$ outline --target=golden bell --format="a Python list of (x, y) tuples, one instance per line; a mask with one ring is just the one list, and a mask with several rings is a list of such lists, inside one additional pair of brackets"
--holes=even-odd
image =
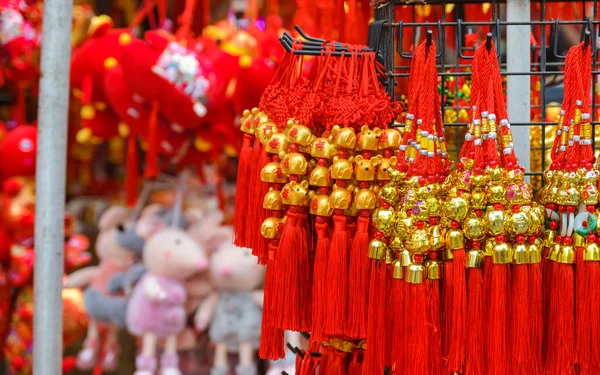
[(393, 262), (395, 258), (393, 253), (394, 252), (390, 251), (389, 245), (388, 248), (386, 252), (385, 258), (386, 262), (386, 265), (392, 265)]
[(527, 245), (523, 243), (516, 243), (515, 245), (514, 243), (512, 250), (514, 263), (518, 265), (526, 264), (530, 264), (530, 259)]
[(324, 166), (318, 165), (310, 172), (309, 183), (311, 186), (324, 187), (329, 187), (334, 183), (330, 177), (329, 170), (330, 169)]
[(295, 143), (300, 146), (303, 147), (309, 146), (315, 138), (312, 132), (308, 127), (304, 125), (298, 124), (296, 120), (288, 120), (287, 125), (286, 134), (286, 138), (289, 143)]
[(337, 150), (331, 141), (327, 138), (315, 138), (310, 146), (310, 153), (313, 158), (320, 158), (331, 159), (337, 154)]
[(285, 219), (272, 217), (269, 217), (262, 222), (261, 229), (261, 233), (264, 238), (269, 239), (275, 239), (280, 238), (283, 231), (283, 228), (285, 224)]
[(528, 244), (529, 262), (531, 264), (537, 264), (541, 262), (542, 260), (542, 252), (540, 247), (538, 243)]
[(282, 201), (284, 205), (289, 205), (305, 207), (308, 206), (309, 197), (308, 196), (308, 181), (304, 180), (299, 183), (295, 181), (291, 181), (282, 188), (281, 193)]
[(495, 245), (492, 251), (492, 256), (493, 264), (508, 264), (512, 262), (512, 250), (510, 245), (506, 243), (500, 243)]
[(379, 147), (379, 138), (381, 134), (381, 129), (377, 128), (370, 129), (366, 124), (361, 127), (361, 131), (356, 137), (356, 143), (355, 148), (359, 151), (367, 150), (372, 151), (376, 151)]
[(489, 233), (494, 236), (503, 233), (505, 229), (504, 226), (505, 224), (504, 211), (496, 210), (492, 210), (487, 213), (487, 228)]
[(390, 149), (395, 150), (399, 148), (402, 140), (402, 133), (396, 128), (390, 128), (382, 130), (379, 136), (379, 141), (378, 146), (379, 150)]
[(405, 279), (408, 283), (415, 284), (419, 284), (423, 283), (424, 276), (425, 270), (423, 265), (418, 263), (412, 263), (407, 267), (405, 275)]
[(393, 224), (394, 220), (394, 212), (391, 208), (385, 209), (387, 208), (377, 208), (373, 213), (372, 218), (373, 224), (377, 230), (383, 232), (385, 236), (390, 236), (394, 228)]
[(444, 203), (443, 209), (445, 216), (458, 221), (462, 221), (466, 216), (469, 208), (468, 203), (462, 196), (460, 197), (453, 198), (448, 201)]
[(281, 195), (281, 191), (275, 189), (271, 189), (265, 196), (263, 200), (263, 209), (270, 210), (279, 211), (283, 210), (283, 204)]
[(354, 149), (356, 144), (357, 138), (353, 128), (348, 127), (346, 128), (341, 128), (338, 126), (334, 126), (331, 131), (333, 138), (334, 144), (338, 149), (343, 148), (350, 149)]
[(584, 261), (600, 261), (600, 247), (596, 242), (592, 242), (587, 244), (584, 252)]
[(446, 249), (452, 251), (462, 249), (464, 249), (464, 236), (462, 231), (455, 229), (450, 229), (446, 234), (445, 240), (446, 244)]
[(262, 182), (269, 183), (287, 183), (287, 176), (283, 172), (281, 168), (280, 163), (276, 162), (271, 162), (265, 165), (261, 171), (260, 178)]
[(403, 279), (404, 277), (404, 269), (402, 266), (401, 260), (399, 259), (395, 259), (392, 263), (392, 277), (395, 279)]
[(558, 257), (561, 251), (562, 247), (562, 243), (557, 242), (553, 244), (552, 243), (550, 247), (549, 245), (549, 250), (547, 258), (548, 259), (552, 261), (558, 261)]
[(428, 260), (425, 264), (426, 278), (430, 280), (438, 280), (442, 278), (443, 276), (443, 262), (437, 259), (430, 259), (432, 260)]
[(493, 256), (493, 249), (497, 243), (495, 238), (491, 237), (493, 238), (488, 238), (485, 243), (484, 255), (487, 256)]
[(333, 215), (333, 208), (330, 203), (330, 199), (329, 195), (320, 194), (312, 197), (310, 204), (310, 214), (312, 215), (329, 217)]
[(387, 250), (387, 245), (383, 241), (376, 239), (374, 239), (369, 243), (368, 256), (370, 259), (381, 260), (385, 259), (386, 254)]
[(401, 265), (404, 267), (408, 267), (411, 263), (412, 265), (412, 258), (410, 252), (406, 249), (404, 249), (404, 250), (400, 252), (400, 257)]
[(580, 247), (584, 247), (587, 242), (585, 237), (582, 236), (574, 232), (572, 236), (573, 240), (573, 246), (576, 248)]
[(351, 207), (352, 201), (352, 193), (345, 188), (341, 188), (335, 187), (330, 195), (330, 205), (335, 209), (347, 210)]
[(335, 180), (341, 179), (342, 180), (348, 180), (352, 179), (353, 175), (353, 166), (352, 162), (348, 159), (336, 157), (333, 158), (333, 163), (330, 168), (331, 178)]
[(308, 163), (304, 155), (300, 153), (289, 153), (282, 157), (281, 165), (283, 172), (287, 175), (298, 175), (302, 176), (306, 174), (308, 166)]
[(482, 268), (483, 266), (484, 258), (485, 256), (483, 251), (478, 249), (473, 249), (467, 252), (466, 267), (469, 268)]
[(563, 245), (558, 254), (557, 261), (558, 263), (567, 264), (571, 264), (575, 263), (575, 251), (572, 245)]

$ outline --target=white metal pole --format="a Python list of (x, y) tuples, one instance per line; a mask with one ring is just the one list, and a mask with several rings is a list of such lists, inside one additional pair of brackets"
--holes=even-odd
[(72, 12), (73, 2), (68, 0), (44, 0), (40, 88), (39, 93), (36, 192), (35, 234), (34, 303), (33, 371), (35, 375), (62, 375), (62, 341), (63, 313), (61, 296), (63, 271), (65, 193), (66, 177), (66, 160), (71, 42)]
[[(531, 27), (526, 25), (507, 26), (507, 71), (512, 72), (530, 72), (530, 37)], [(526, 75), (508, 76), (507, 87), (507, 106), (510, 123), (525, 123), (530, 122), (530, 77)], [(516, 126), (511, 128), (513, 135), (513, 140), (515, 152), (520, 161), (520, 165), (530, 171), (530, 130), (528, 126)], [(507, 0), (507, 22), (530, 22), (530, 0)]]

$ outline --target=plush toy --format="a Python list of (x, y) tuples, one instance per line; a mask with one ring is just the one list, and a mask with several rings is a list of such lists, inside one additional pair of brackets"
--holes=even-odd
[(136, 360), (137, 375), (149, 375), (155, 373), (157, 366), (156, 355), (157, 339), (166, 339), (165, 346), (161, 359), (161, 371), (165, 374), (180, 374), (177, 353), (177, 335), (184, 330), (186, 323), (186, 314), (185, 307), (187, 296), (185, 281), (197, 273), (205, 270), (208, 266), (208, 259), (202, 248), (184, 231), (175, 227), (169, 227), (159, 218), (152, 216), (142, 226), (138, 225), (137, 232), (146, 240), (143, 253), (143, 264), (147, 270), (133, 290), (127, 311), (127, 329), (136, 336), (143, 337), (143, 346)]
[[(265, 274), (265, 268), (258, 264), (250, 249), (237, 247), (228, 241), (220, 246), (211, 256), (210, 273), (210, 280), (215, 290), (204, 302), (195, 317), (195, 325), (198, 330), (205, 330), (211, 324), (208, 332), (211, 340), (216, 346), (215, 355), (211, 375), (224, 375), (229, 373), (227, 354), (235, 351), (239, 352), (240, 361), (235, 370), (237, 375), (253, 375), (257, 373), (256, 364), (254, 359), (256, 350), (258, 349), (261, 329), (263, 294), (262, 286)], [(234, 234), (230, 229), (230, 238)]]
[(123, 272), (134, 262), (134, 254), (120, 246), (117, 239), (118, 233), (117, 226), (123, 222), (127, 217), (129, 210), (124, 207), (115, 206), (108, 209), (101, 217), (99, 223), (100, 232), (96, 242), (96, 252), (100, 260), (99, 265), (85, 268), (75, 272), (68, 277), (65, 287), (72, 288), (80, 288), (87, 285), (84, 296), (85, 307), (89, 317), (88, 334), (83, 349), (79, 352), (77, 366), (83, 370), (90, 370), (96, 365), (100, 342), (99, 335), (99, 325), (107, 325), (107, 336), (104, 346), (103, 370), (108, 371), (113, 371), (117, 369), (119, 352), (118, 343), (118, 329), (125, 327), (125, 317), (127, 302), (126, 297), (110, 295), (108, 285), (111, 276), (118, 272)]

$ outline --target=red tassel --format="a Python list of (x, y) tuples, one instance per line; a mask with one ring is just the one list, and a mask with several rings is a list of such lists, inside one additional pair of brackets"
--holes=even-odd
[(575, 332), (575, 303), (574, 278), (573, 265), (554, 262), (552, 273), (553, 278), (550, 293), (548, 321), (548, 352), (546, 355), (545, 374), (550, 375), (571, 375), (575, 374), (574, 358)]
[[(393, 264), (386, 264), (386, 283), (385, 300), (384, 320), (388, 322), (390, 331), (393, 332), (393, 322), (395, 318), (393, 307), (395, 303), (392, 291), (393, 286), (392, 283), (394, 272), (394, 268)], [(396, 339), (393, 335), (387, 334), (385, 338), (386, 339), (385, 346), (385, 353), (384, 364), (387, 369), (392, 369), (394, 360), (392, 347)]]
[(159, 172), (158, 161), (159, 157), (158, 150), (159, 146), (158, 131), (158, 123), (159, 101), (152, 102), (152, 107), (149, 119), (148, 130), (148, 147), (146, 155), (146, 160), (145, 177), (150, 179), (158, 177)]
[(347, 367), (348, 367), (347, 359), (348, 357), (348, 353), (338, 350), (332, 347), (329, 347), (328, 352), (328, 356), (326, 372), (327, 375), (347, 375), (348, 373)]
[(312, 339), (312, 335), (308, 349), (304, 352), (304, 356), (299, 372), (296, 373), (299, 375), (315, 375), (317, 368), (321, 362), (319, 354), (320, 343)]
[(443, 374), (442, 340), (441, 321), (441, 297), (440, 286), (441, 282), (438, 278), (434, 280), (426, 280), (428, 297), (428, 318), (427, 325), (429, 332), (429, 348), (430, 375)]
[(386, 322), (382, 319), (385, 315), (386, 299), (385, 293), (387, 276), (385, 260), (378, 260), (372, 259), (371, 263), (369, 289), (368, 319), (367, 334), (367, 349), (365, 353), (365, 359), (364, 372), (369, 375), (374, 374), (383, 374), (384, 370), (385, 354), (385, 350)]
[(328, 263), (327, 288), (327, 315), (325, 323), (325, 333), (332, 335), (341, 335), (345, 334), (345, 324), (347, 324), (348, 284), (349, 257), (348, 246), (348, 239), (346, 229), (346, 217), (337, 209), (333, 217), (333, 231), (331, 239), (331, 247), (329, 251)]
[(251, 134), (244, 134), (242, 147), (240, 151), (237, 173), (236, 186), (236, 195), (235, 210), (236, 214), (234, 218), (234, 244), (239, 247), (248, 247), (246, 241), (246, 236), (247, 224), (246, 220), (248, 213), (250, 194), (249, 190), (251, 166), (254, 164), (252, 158), (254, 138)]
[(529, 284), (528, 264), (515, 264), (512, 273), (511, 314), (510, 334), (511, 340), (511, 344), (510, 349), (512, 354), (510, 363), (512, 367), (511, 374), (530, 374), (532, 370), (530, 367), (530, 358), (531, 354), (530, 347), (530, 335), (529, 292), (528, 288)]
[[(596, 348), (600, 347), (600, 315), (596, 312), (600, 311), (600, 288), (596, 287), (600, 284), (600, 261), (589, 261), (589, 289), (591, 304), (590, 309), (593, 313), (589, 317), (590, 334), (591, 338), (590, 348)], [(590, 374), (600, 374), (600, 351), (596, 350), (592, 350), (591, 357), (591, 365)]]
[(348, 368), (348, 375), (362, 375), (363, 371), (362, 372), (362, 368), (364, 357), (364, 350), (362, 349), (357, 349), (359, 348), (353, 350), (351, 354), (350, 362)]
[(325, 319), (327, 315), (326, 305), (327, 277), (327, 269), (328, 254), (331, 242), (329, 236), (327, 218), (320, 216), (316, 217), (315, 229), (317, 238), (316, 251), (314, 266), (313, 289), (312, 299), (313, 301), (312, 311), (313, 315), (312, 324), (311, 339), (317, 342), (325, 341), (327, 339), (324, 330)]
[(407, 346), (405, 372), (406, 375), (430, 375), (429, 365), (430, 367), (429, 354), (430, 348), (426, 325), (428, 321), (428, 302), (427, 287), (425, 283), (416, 284), (410, 283), (407, 286), (407, 299), (405, 305), (405, 323), (407, 338)]
[(272, 303), (273, 314), (269, 324), (281, 329), (306, 332), (310, 330), (309, 317), (304, 314), (311, 301), (306, 300), (309, 295), (307, 292), (309, 279), (308, 247), (306, 233), (304, 227), (307, 215), (302, 208), (292, 205), (288, 211), (286, 224), (281, 237), (275, 260), (275, 272), (274, 276), (275, 284)]
[(451, 314), (450, 322), (448, 357), (447, 366), (447, 370), (452, 373), (462, 373), (465, 359), (466, 335), (466, 310), (467, 306), (466, 291), (466, 258), (464, 249), (458, 249), (453, 251), (453, 260), (448, 268), (452, 268), (452, 309), (445, 311)]
[(507, 343), (508, 335), (509, 310), (510, 282), (510, 264), (493, 264), (491, 272), (491, 288), (488, 336), (488, 357), (489, 375), (505, 375), (509, 373), (508, 364), (508, 347)]
[(392, 361), (392, 374), (399, 375), (404, 374), (405, 357), (406, 347), (404, 312), (406, 282), (401, 278), (392, 277), (390, 281), (391, 283), (391, 312), (394, 318), (391, 321), (392, 326), (391, 335), (393, 340), (391, 345)]
[(546, 247), (544, 249), (545, 254), (544, 256), (542, 272), (543, 282), (542, 289), (543, 287), (543, 328), (544, 334), (542, 344), (542, 353), (544, 358), (548, 352), (548, 346), (549, 322), (550, 296), (553, 278), (552, 273), (555, 267), (555, 262), (547, 258), (549, 250), (550, 248)]
[(137, 145), (135, 136), (131, 135), (128, 137), (127, 154), (126, 165), (125, 200), (127, 206), (132, 207), (136, 204), (139, 181), (139, 170), (137, 150)]
[(575, 290), (576, 294), (576, 298), (575, 305), (576, 309), (575, 313), (576, 331), (576, 362), (579, 366), (580, 374), (591, 374), (591, 359), (592, 351), (596, 349), (591, 347), (592, 342), (590, 325), (592, 317), (599, 312), (591, 310), (591, 289), (597, 287), (590, 284), (590, 271), (594, 262), (584, 261), (584, 247), (576, 247), (576, 272), (575, 276), (576, 286)]
[(448, 358), (449, 351), (451, 343), (450, 336), (452, 324), (452, 308), (454, 285), (454, 271), (453, 260), (445, 260), (444, 275), (442, 280), (443, 286), (442, 300), (443, 308), (443, 318), (442, 327), (443, 333), (442, 351), (444, 358)]
[(529, 293), (531, 332), (531, 352), (532, 374), (541, 374), (543, 367), (543, 354), (542, 349), (544, 332), (543, 315), (543, 293), (542, 270), (542, 262), (529, 265)]
[(268, 261), (265, 276), (263, 310), (261, 329), (261, 335), (259, 351), (260, 358), (274, 360), (280, 359), (285, 357), (284, 344), (284, 331), (269, 324), (271, 319), (270, 315), (273, 310), (272, 300), (274, 287), (275, 257), (277, 249), (277, 244), (273, 242), (269, 244)]
[(356, 230), (350, 253), (350, 269), (348, 305), (348, 319), (347, 336), (354, 339), (358, 339), (365, 338), (367, 334), (367, 305), (369, 286), (369, 266), (368, 257), (370, 218), (370, 211), (362, 211), (357, 219)]
[(319, 375), (323, 375), (327, 374), (328, 363), (329, 361), (331, 348), (328, 346), (322, 346), (322, 348), (321, 353), (322, 353), (320, 362), (319, 369), (318, 368)]
[(467, 268), (467, 314), (468, 318), (465, 365), (465, 375), (476, 375), (484, 373), (484, 359), (485, 352), (484, 329), (485, 325), (484, 294), (483, 268)]

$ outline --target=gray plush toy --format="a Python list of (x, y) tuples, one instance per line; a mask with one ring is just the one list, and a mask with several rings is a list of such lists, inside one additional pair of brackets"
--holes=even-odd
[(240, 361), (235, 370), (237, 375), (256, 375), (257, 371), (255, 360), (255, 352), (258, 347), (260, 338), (263, 294), (262, 288), (265, 271), (264, 267), (258, 264), (250, 249), (237, 247), (231, 244), (231, 236), (227, 241), (212, 253), (209, 270), (211, 284), (215, 291), (206, 298), (195, 316), (195, 323), (196, 329), (202, 331), (210, 327), (208, 331), (211, 342), (216, 345), (211, 375), (225, 375), (229, 373), (227, 356), (229, 352), (239, 352)]

